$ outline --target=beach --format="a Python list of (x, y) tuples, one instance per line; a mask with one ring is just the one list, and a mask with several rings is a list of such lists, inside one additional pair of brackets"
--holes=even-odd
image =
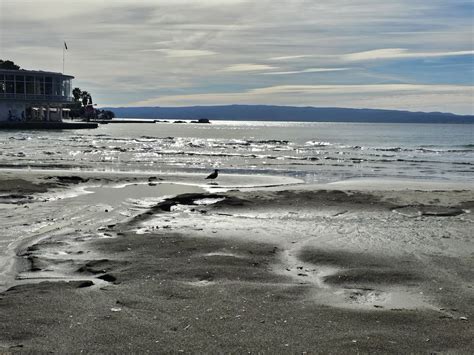
[(355, 354), (474, 354), (474, 146), (473, 3), (466, 0), (362, 0), (300, 1), (192, 0), (118, 1), (0, 0), (0, 341), (0, 354)]
[(223, 174), (214, 182), (204, 181), (205, 175), (197, 173), (157, 173), (32, 170), (11, 169), (0, 172), (2, 190), (1, 217), (4, 234), (16, 237), (3, 241), (0, 305), (0, 352), (112, 353), (116, 352), (253, 353), (439, 353), (469, 353), (473, 347), (473, 251), (472, 242), (474, 195), (469, 183), (394, 179), (350, 179), (327, 183), (305, 184), (296, 178), (266, 175)]

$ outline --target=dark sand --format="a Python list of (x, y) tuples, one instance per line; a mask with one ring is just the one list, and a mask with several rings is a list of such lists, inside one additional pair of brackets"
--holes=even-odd
[[(17, 276), (24, 282), (0, 294), (0, 353), (21, 352), (94, 353), (369, 353), (470, 353), (474, 350), (472, 319), (474, 309), (473, 282), (472, 216), (469, 211), (474, 207), (471, 191), (427, 192), (360, 192), (293, 190), (208, 193), (192, 193), (173, 198), (96, 228), (97, 236), (88, 238), (79, 233), (58, 234), (24, 246), (18, 252), (25, 269)], [(395, 212), (409, 205), (412, 217)], [(59, 269), (70, 281), (55, 280)], [(75, 185), (73, 179), (64, 179), (58, 183)]]

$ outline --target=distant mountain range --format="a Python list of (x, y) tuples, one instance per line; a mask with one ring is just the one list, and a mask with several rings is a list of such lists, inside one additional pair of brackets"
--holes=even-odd
[(364, 122), (373, 123), (377, 122), (392, 123), (474, 123), (474, 115), (457, 115), (449, 113), (433, 112), (417, 112), (390, 110), (372, 109), (305, 107), (258, 105), (226, 105), (224, 106), (202, 106), (180, 107), (108, 107), (104, 109), (113, 111), (118, 118), (138, 118), (162, 120), (181, 120), (185, 119), (234, 120), (265, 121), (291, 121), (314, 122)]

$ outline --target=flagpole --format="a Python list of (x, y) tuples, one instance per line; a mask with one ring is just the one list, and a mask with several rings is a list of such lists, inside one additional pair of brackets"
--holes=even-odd
[(62, 72), (64, 75), (65, 69), (65, 49), (63, 45), (63, 68)]

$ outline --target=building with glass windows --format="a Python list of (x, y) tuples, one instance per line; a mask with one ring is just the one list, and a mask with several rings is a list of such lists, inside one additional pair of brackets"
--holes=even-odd
[(0, 121), (23, 122), (60, 122), (63, 118), (68, 116), (69, 109), (63, 107), (73, 101), (71, 93), (71, 81), (74, 77), (60, 73), (39, 71), (23, 70), (8, 70), (0, 69)]

